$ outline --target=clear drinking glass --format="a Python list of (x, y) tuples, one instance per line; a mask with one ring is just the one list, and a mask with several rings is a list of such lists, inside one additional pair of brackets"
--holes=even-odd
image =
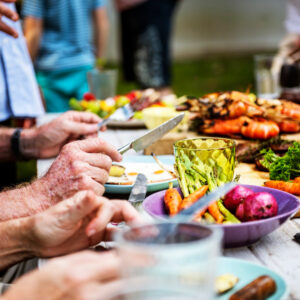
[(118, 71), (116, 70), (102, 70), (94, 69), (90, 71), (87, 74), (89, 89), (96, 97), (98, 99), (104, 99), (115, 96), (116, 95), (116, 91), (118, 75)]
[(175, 167), (182, 192), (186, 196), (196, 190), (201, 186), (207, 184), (211, 190), (225, 183), (233, 180), (235, 165), (235, 150), (236, 142), (230, 139), (216, 138), (204, 138), (199, 138), (179, 140), (174, 145)]
[[(220, 252), (220, 247), (222, 235), (222, 231), (218, 228), (207, 227), (196, 223), (178, 223), (175, 230), (166, 238), (163, 235), (169, 227), (175, 224), (171, 221), (159, 223), (139, 226), (127, 229), (117, 234), (116, 239), (117, 248), (122, 261), (122, 277), (128, 280), (128, 287), (140, 289), (137, 294), (140, 297), (130, 299), (155, 299), (159, 300), (164, 299), (213, 299), (214, 293), (214, 282), (216, 266), (216, 259)], [(175, 294), (174, 290), (178, 292), (179, 298), (171, 298)], [(185, 294), (190, 296), (186, 298), (182, 298)], [(133, 287), (131, 282), (136, 283)]]
[(263, 98), (277, 98), (279, 95), (279, 72), (273, 68), (274, 55), (254, 55), (255, 66), (255, 70), (256, 90), (257, 96)]

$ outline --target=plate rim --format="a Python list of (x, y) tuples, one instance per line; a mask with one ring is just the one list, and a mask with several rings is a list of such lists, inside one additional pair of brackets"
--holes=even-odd
[[(225, 261), (233, 261), (236, 263), (241, 264), (245, 264), (250, 265), (264, 269), (266, 269), (277, 275), (283, 282), (285, 286), (285, 289), (283, 294), (280, 299), (287, 299), (288, 295), (289, 295), (290, 291), (288, 284), (286, 280), (282, 275), (265, 265), (243, 259), (231, 257), (220, 256), (219, 258), (218, 256), (218, 262), (219, 260), (227, 262)], [(217, 295), (216, 299), (220, 298)], [(218, 266), (217, 268), (217, 275), (218, 273)], [(227, 293), (223, 294), (226, 295), (226, 294)], [(224, 296), (222, 295), (221, 295), (219, 296)]]
[[(132, 189), (133, 185), (134, 184), (128, 185), (119, 185), (106, 183), (104, 184), (105, 190), (109, 187), (114, 189), (118, 187), (119, 191), (105, 191), (108, 193), (121, 193), (127, 191), (128, 189)], [(133, 155), (131, 156), (127, 156), (123, 159), (127, 159), (131, 160), (130, 163), (131, 163), (135, 161), (131, 161), (135, 159), (142, 160), (137, 162), (138, 163), (150, 163), (147, 161), (142, 161), (144, 160), (153, 159), (151, 155)], [(147, 191), (153, 187), (154, 187), (161, 184), (169, 184), (170, 182), (177, 183), (178, 183), (177, 177), (173, 179), (168, 179), (170, 180), (154, 183), (148, 183), (147, 186)], [(175, 156), (171, 155), (159, 155), (156, 157), (164, 159), (171, 159)], [(154, 159), (152, 163), (155, 163)], [(162, 162), (166, 165), (167, 163)], [(154, 193), (158, 192), (160, 191), (156, 191)], [(119, 163), (122, 164), (122, 162)]]

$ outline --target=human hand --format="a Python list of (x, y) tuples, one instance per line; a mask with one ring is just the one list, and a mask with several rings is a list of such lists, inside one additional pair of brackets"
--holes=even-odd
[(110, 241), (112, 234), (118, 229), (115, 227), (106, 227), (111, 222), (126, 222), (130, 224), (136, 224), (141, 222), (141, 218), (137, 211), (126, 201), (122, 200), (109, 200), (102, 197), (97, 197), (92, 191), (82, 191), (52, 207), (45, 211), (27, 218), (26, 227), (29, 242), (24, 242), (30, 246), (31, 251), (35, 256), (42, 257), (49, 257), (61, 255), (84, 249), (97, 244), (102, 241)]
[(64, 146), (61, 152), (52, 165), (44, 177), (38, 180), (34, 183), (37, 190), (38, 185), (38, 193), (43, 196), (52, 205), (72, 195), (78, 191), (85, 190), (92, 190), (98, 195), (102, 195), (105, 189), (104, 186), (109, 176), (109, 171), (111, 167), (112, 161), (121, 161), (122, 157), (114, 147), (99, 138), (91, 138), (89, 139), (72, 142)]
[(77, 139), (82, 135), (90, 137), (93, 136), (97, 136), (98, 130), (97, 124), (102, 120), (97, 115), (87, 112), (83, 112), (69, 111), (50, 122), (37, 128), (25, 130), (21, 133), (20, 148), (22, 155), (26, 157), (47, 158), (56, 156), (59, 152), (64, 144)]
[(16, 38), (18, 37), (18, 33), (13, 28), (9, 26), (4, 22), (2, 21), (2, 17), (4, 16), (12, 20), (13, 21), (17, 21), (19, 18), (18, 14), (5, 6), (5, 4), (1, 3), (1, 2), (12, 3), (16, 1), (17, 0), (0, 0), (0, 30)]
[(119, 290), (121, 286), (118, 281), (114, 281), (119, 277), (119, 271), (121, 267), (120, 261), (115, 252), (111, 251), (104, 253), (97, 253), (90, 251), (84, 251), (79, 253), (74, 254), (63, 257), (53, 259), (40, 269), (25, 275), (15, 282), (13, 286), (0, 298), (4, 300), (13, 300), (17, 299), (28, 300), (83, 300), (107, 300), (111, 294)]

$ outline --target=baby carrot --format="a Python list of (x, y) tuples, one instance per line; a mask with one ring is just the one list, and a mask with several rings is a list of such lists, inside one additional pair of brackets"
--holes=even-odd
[(295, 177), (297, 178), (294, 178), (293, 182), (300, 183), (300, 177)]
[(220, 211), (216, 201), (214, 202), (208, 206), (208, 210), (210, 214), (211, 214), (218, 224), (222, 223), (224, 219), (224, 217)]
[(300, 182), (289, 182), (281, 181), (271, 180), (264, 183), (264, 185), (268, 187), (277, 189), (296, 195), (300, 195)]
[(172, 216), (176, 215), (179, 211), (180, 205), (182, 201), (182, 197), (181, 196), (177, 190), (173, 188), (173, 184), (171, 181), (169, 184), (169, 188), (166, 192), (164, 198), (164, 202), (169, 211), (170, 216)]
[(194, 192), (189, 195), (190, 196), (185, 197), (181, 203), (180, 208), (180, 210), (188, 208), (190, 206), (199, 199), (203, 196), (204, 196), (208, 189), (208, 187), (209, 186), (205, 185), (201, 187)]

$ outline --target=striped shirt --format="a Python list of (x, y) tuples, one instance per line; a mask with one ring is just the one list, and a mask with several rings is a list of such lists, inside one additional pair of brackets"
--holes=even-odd
[(36, 62), (36, 66), (37, 70), (65, 70), (94, 64), (94, 59), (92, 37), (93, 30), (92, 25), (92, 11), (105, 6), (104, 0), (24, 0), (23, 9), (23, 13), (24, 17), (29, 16), (43, 20), (43, 34), (38, 55)]

